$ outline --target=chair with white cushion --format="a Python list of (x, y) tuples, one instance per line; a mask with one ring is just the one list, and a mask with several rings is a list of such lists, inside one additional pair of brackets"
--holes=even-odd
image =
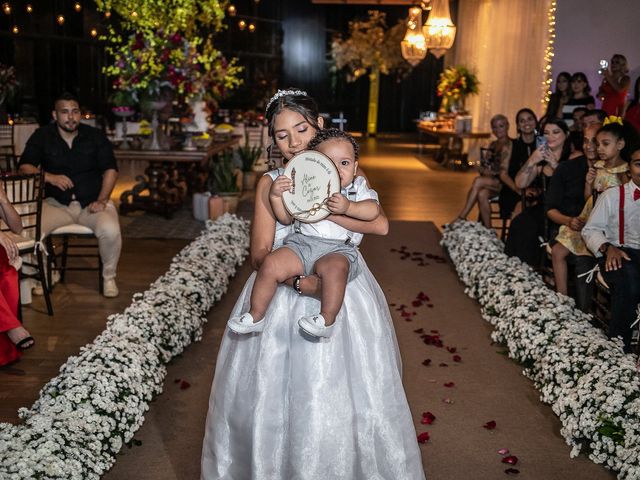
[[(20, 255), (23, 259), (22, 266), (19, 271), (19, 280), (32, 279), (40, 282), (43, 286), (47, 285), (46, 280), (45, 267), (42, 244), (36, 240), (41, 238), (41, 222), (42, 202), (44, 187), (44, 179), (43, 172), (33, 174), (25, 174), (6, 176), (2, 177), (3, 186), (9, 199), (21, 218), (23, 229), (21, 236), (13, 234), (4, 222), (0, 222), (0, 230), (13, 238), (18, 247)], [(48, 315), (54, 315), (48, 290), (43, 288)], [(21, 308), (18, 314), (21, 318)]]
[[(98, 271), (99, 292), (103, 293), (103, 279), (102, 275), (103, 265), (99, 253), (97, 238), (91, 228), (78, 224), (70, 224), (58, 228), (50, 232), (46, 239), (48, 255), (48, 283), (52, 289), (51, 277), (54, 272), (59, 272), (61, 282), (65, 282), (65, 272), (70, 271)], [(69, 259), (89, 259), (89, 263), (73, 260), (74, 265), (69, 265)], [(91, 259), (96, 259), (96, 263)]]

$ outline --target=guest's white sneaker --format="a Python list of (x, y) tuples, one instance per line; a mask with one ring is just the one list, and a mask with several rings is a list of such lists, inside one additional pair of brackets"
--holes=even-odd
[(264, 329), (264, 318), (257, 322), (254, 322), (254, 319), (250, 313), (246, 313), (240, 316), (232, 317), (228, 320), (228, 324), (229, 329), (236, 333), (240, 334), (244, 334), (262, 332)]
[(316, 315), (301, 317), (298, 322), (301, 329), (306, 333), (315, 337), (320, 337), (329, 338), (332, 334), (335, 323), (329, 326), (326, 326), (326, 322), (324, 318), (320, 313)]
[(114, 278), (108, 279), (103, 279), (103, 296), (109, 298), (113, 298), (118, 296), (119, 291)]

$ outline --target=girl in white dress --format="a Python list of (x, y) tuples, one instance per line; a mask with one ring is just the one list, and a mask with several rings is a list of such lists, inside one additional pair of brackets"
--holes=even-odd
[[(318, 311), (318, 279), (313, 276), (295, 280), (295, 287), (280, 285), (265, 315), (265, 328), (261, 334), (240, 336), (226, 330), (216, 364), (202, 453), (202, 479), (358, 480), (373, 479), (404, 480), (425, 479), (414, 427), (401, 381), (401, 364), (394, 330), (385, 296), (359, 253), (360, 274), (347, 285), (343, 305), (338, 315), (331, 342), (311, 342), (300, 334), (296, 319)], [(278, 91), (266, 107), (270, 135), (287, 160), (304, 149), (322, 124), (315, 102), (304, 92), (297, 90)], [(273, 248), (280, 246), (291, 227), (278, 224), (269, 205), (268, 193), (273, 180), (283, 173), (280, 169), (265, 174), (258, 184), (251, 240), (251, 260), (255, 269)], [(345, 228), (363, 233), (385, 234), (389, 225), (385, 216), (368, 223), (332, 214), (331, 219)], [(248, 310), (251, 291), (255, 277), (255, 272), (247, 282), (231, 314), (236, 316)]]

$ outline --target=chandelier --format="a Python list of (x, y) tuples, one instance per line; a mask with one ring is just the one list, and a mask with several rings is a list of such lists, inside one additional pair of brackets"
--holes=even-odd
[(450, 17), (449, 0), (431, 0), (431, 11), (427, 20), (423, 28), (424, 37), (426, 38), (426, 46), (436, 58), (440, 58), (453, 44), (456, 32), (456, 28)]
[(427, 51), (426, 41), (422, 26), (422, 9), (419, 7), (411, 7), (409, 10), (409, 16), (407, 22), (407, 30), (404, 38), (401, 42), (401, 49), (403, 58), (414, 67), (417, 64), (426, 57)]

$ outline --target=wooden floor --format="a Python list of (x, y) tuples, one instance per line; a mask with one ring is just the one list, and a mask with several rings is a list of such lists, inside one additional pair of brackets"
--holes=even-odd
[[(171, 259), (187, 242), (183, 240), (140, 240), (124, 239), (118, 274), (119, 298), (107, 299), (99, 295), (96, 273), (90, 272), (70, 272), (66, 283), (57, 285), (52, 297), (55, 314), (51, 318), (47, 315), (42, 297), (34, 297), (32, 305), (25, 306), (23, 312), (25, 325), (36, 339), (37, 345), (25, 354), (19, 362), (0, 369), (0, 422), (18, 422), (17, 408), (32, 404), (38, 396), (38, 392), (48, 379), (56, 375), (61, 364), (103, 330), (108, 315), (122, 311), (130, 302), (132, 294), (146, 290), (149, 284), (165, 271)], [(361, 165), (380, 196), (381, 202), (389, 218), (393, 220), (421, 221), (430, 220), (439, 225), (455, 217), (462, 205), (464, 196), (474, 176), (473, 172), (455, 172), (441, 168), (427, 156), (417, 157), (415, 137), (391, 136), (385, 138), (362, 140)]]

